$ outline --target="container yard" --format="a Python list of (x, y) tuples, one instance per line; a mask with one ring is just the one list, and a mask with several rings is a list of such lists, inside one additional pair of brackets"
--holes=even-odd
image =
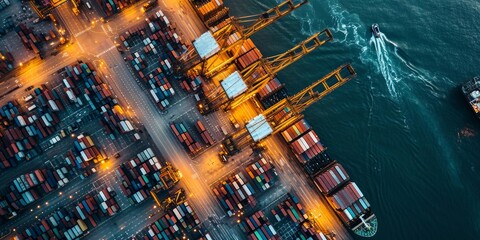
[(151, 148), (148, 148), (137, 154), (136, 157), (122, 164), (116, 171), (117, 176), (120, 176), (122, 181), (120, 187), (125, 196), (129, 197), (133, 203), (141, 203), (150, 196), (150, 191), (154, 190), (157, 191), (164, 191), (173, 187), (178, 181), (177, 173), (170, 171), (167, 167), (162, 168), (162, 165), (166, 166), (166, 163), (162, 160), (156, 157)]
[[(0, 168), (7, 170), (2, 179), (6, 181), (6, 189), (0, 189), (0, 216), (7, 219), (17, 217), (46, 197), (62, 191), (70, 186), (72, 180), (78, 177), (85, 178), (97, 172), (99, 168), (109, 157), (107, 153), (112, 154), (111, 150), (120, 149), (130, 144), (132, 140), (136, 139), (131, 132), (133, 127), (114, 98), (108, 86), (95, 74), (92, 65), (83, 62), (70, 65), (58, 71), (64, 75), (54, 80), (49, 84), (43, 84), (27, 93), (23, 99), (9, 102), (1, 108), (0, 113), (3, 122), (0, 133), (4, 148), (0, 152)], [(97, 139), (104, 143), (109, 145), (115, 140), (119, 148), (113, 145), (108, 148), (97, 143)], [(20, 167), (28, 171), (21, 175), (13, 176)], [(95, 134), (95, 136), (81, 132), (85, 130)], [(44, 162), (38, 161), (45, 156), (48, 160)], [(71, 113), (78, 113), (79, 109), (84, 113), (73, 115)], [(86, 124), (81, 127), (79, 123)], [(96, 81), (94, 85), (92, 79)]]
[(265, 192), (273, 187), (278, 178), (278, 175), (273, 165), (264, 158), (263, 157), (249, 165), (245, 169), (220, 181), (212, 190), (223, 209), (226, 211), (228, 216), (239, 216), (254, 208), (257, 204), (257, 198), (261, 197), (263, 192)]
[[(143, 229), (140, 233), (135, 236), (134, 239), (146, 239), (183, 239), (187, 238), (200, 223), (197, 215), (192, 207), (187, 202), (183, 202), (174, 208), (170, 210), (166, 211), (165, 215), (158, 219), (152, 224)], [(204, 239), (211, 239), (207, 233)]]
[(14, 239), (62, 239), (69, 239), (67, 240), (77, 239), (89, 233), (87, 232), (94, 228), (103, 221), (116, 213), (120, 209), (115, 199), (116, 192), (109, 188), (105, 188), (100, 191), (87, 194), (82, 200), (68, 207), (62, 207), (43, 219), (15, 235)]
[(170, 22), (161, 10), (145, 19), (145, 22), (119, 36), (119, 38), (123, 45), (122, 48), (126, 48), (129, 53), (126, 53), (125, 60), (131, 63), (131, 65), (139, 78), (142, 79), (149, 88), (150, 95), (157, 105), (160, 110), (166, 110), (171, 104), (171, 99), (176, 92), (172, 86), (169, 79), (173, 79), (174, 68), (180, 55), (187, 49), (181, 38), (175, 31)]
[(247, 217), (242, 221), (240, 223), (240, 227), (243, 232), (247, 234), (247, 239), (252, 240), (261, 240), (276, 239), (280, 239), (280, 237), (277, 233), (275, 229), (270, 223), (262, 211), (257, 211), (257, 212)]

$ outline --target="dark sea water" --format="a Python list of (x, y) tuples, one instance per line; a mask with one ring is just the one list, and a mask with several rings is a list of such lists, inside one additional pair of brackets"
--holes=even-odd
[[(379, 219), (379, 228), (375, 239), (480, 239), (480, 122), (469, 109), (459, 89), (459, 84), (480, 73), (480, 2), (472, 0), (453, 1), (449, 0), (365, 0), (361, 1), (311, 0), (309, 4), (255, 35), (253, 39), (264, 55), (269, 56), (285, 51), (310, 35), (327, 27), (333, 31), (335, 40), (279, 73), (280, 80), (286, 83), (290, 93), (294, 93), (344, 63), (350, 62), (358, 73), (358, 77), (309, 108), (304, 114), (333, 156), (339, 160), (358, 184), (371, 204)], [(226, 0), (232, 14), (238, 16), (257, 13), (275, 4), (277, 0)], [(370, 27), (372, 23), (378, 23), (383, 34), (381, 40), (375, 41), (371, 36)]]

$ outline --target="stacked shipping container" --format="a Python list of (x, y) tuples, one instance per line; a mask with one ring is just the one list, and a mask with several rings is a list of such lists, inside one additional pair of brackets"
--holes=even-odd
[(118, 168), (116, 170), (117, 175), (121, 176), (122, 183), (120, 186), (123, 193), (135, 203), (139, 203), (145, 200), (150, 194), (150, 190), (154, 189), (157, 190), (167, 190), (174, 186), (175, 181), (170, 178), (168, 174), (164, 174), (162, 170), (162, 166), (159, 159), (154, 154), (152, 148), (147, 148), (147, 149), (137, 154), (136, 157), (124, 163)]
[(248, 234), (246, 239), (253, 240), (261, 240), (280, 239), (280, 237), (273, 226), (269, 221), (262, 211), (258, 211), (250, 216), (245, 218), (244, 220), (240, 222), (240, 227), (242, 231)]
[(261, 52), (256, 48), (253, 48), (239, 57), (235, 60), (236, 65), (239, 70), (243, 70), (244, 69), (261, 58), (262, 56)]
[(261, 158), (261, 159), (248, 166), (247, 165), (246, 171), (258, 189), (266, 190), (273, 186), (276, 180), (277, 176), (278, 176), (276, 171), (272, 164), (268, 162), (265, 158)]
[(143, 239), (161, 239), (178, 240), (187, 238), (185, 233), (190, 231), (194, 228), (200, 224), (200, 222), (197, 215), (192, 208), (188, 203), (189, 202), (185, 202), (180, 204), (171, 210), (170, 210), (163, 216), (157, 220), (152, 224), (145, 228), (138, 234), (133, 238), (138, 240)]
[[(150, 88), (150, 93), (160, 109), (164, 111), (170, 103), (167, 99), (176, 94), (166, 77), (173, 75), (174, 70), (173, 66), (182, 54), (187, 48), (180, 37), (175, 31), (167, 17), (163, 13), (161, 10), (145, 19), (147, 23), (129, 31), (124, 34), (120, 35), (120, 39), (126, 48), (134, 47), (135, 42), (133, 37), (140, 37), (143, 44), (143, 48), (132, 55), (127, 56), (126, 59), (130, 62), (137, 72), (141, 79), (147, 82)], [(147, 64), (145, 54), (152, 54), (159, 57), (158, 61), (159, 67), (146, 76), (145, 71), (149, 64)]]
[(354, 182), (350, 182), (349, 176), (341, 164), (331, 160), (324, 148), (321, 144), (318, 137), (306, 121), (302, 119), (281, 133), (285, 141), (289, 143), (298, 160), (303, 166), (305, 170), (311, 177), (317, 187), (323, 195), (327, 197), (328, 201), (332, 207), (336, 210), (337, 214), (345, 224), (349, 225), (357, 221), (361, 215), (370, 213), (370, 206), (360, 190)]
[(319, 173), (313, 177), (314, 182), (319, 190), (324, 194), (328, 195), (344, 184), (349, 181), (349, 177), (342, 165), (338, 163), (333, 163), (335, 164), (331, 165), (324, 171)]
[(244, 211), (245, 206), (255, 206), (256, 202), (253, 196), (255, 190), (252, 185), (244, 175), (242, 172), (237, 174), (229, 177), (217, 185), (216, 187), (212, 189), (217, 198), (220, 202), (222, 206), (229, 216), (232, 216), (238, 213)]
[(114, 97), (110, 88), (100, 77), (95, 71), (91, 64), (80, 62), (80, 63), (65, 67), (65, 72), (70, 80), (69, 84), (72, 83), (76, 86), (78, 81), (82, 81), (85, 85), (83, 89), (83, 96), (91, 108), (100, 112), (103, 116), (101, 122), (107, 133), (113, 137), (112, 131), (117, 130), (122, 133), (126, 133), (131, 131), (135, 128), (127, 118), (123, 110)]
[(20, 23), (15, 29), (22, 42), (26, 48), (32, 50), (35, 54), (39, 55), (41, 51), (37, 48), (41, 45), (40, 44), (41, 39), (29, 28), (23, 23)]
[(181, 142), (185, 149), (191, 154), (196, 154), (201, 148), (200, 144), (193, 139), (187, 129), (183, 123), (172, 123), (171, 122), (170, 127), (172, 131), (180, 142)]
[(14, 66), (14, 60), (13, 56), (10, 52), (6, 52), (0, 51), (0, 78), (12, 70), (13, 70)]
[(327, 198), (330, 204), (337, 212), (340, 218), (346, 223), (348, 223), (353, 220), (357, 219), (366, 212), (369, 211), (370, 207), (369, 203), (365, 198), (363, 194), (358, 187), (355, 182), (350, 182), (345, 185), (339, 190), (332, 195)]
[(50, 239), (65, 239), (69, 240), (78, 239), (88, 231), (94, 228), (104, 219), (114, 214), (115, 212), (120, 210), (119, 206), (114, 197), (117, 194), (110, 188), (105, 188), (96, 193), (94, 192), (90, 193), (77, 203), (72, 206), (61, 208), (22, 231), (17, 233), (14, 239), (41, 239), (45, 240)]
[(157, 105), (161, 110), (165, 110), (168, 105), (170, 104), (167, 98), (168, 98), (172, 97), (175, 93), (174, 89), (172, 87), (160, 68), (158, 68), (148, 75), (149, 80), (148, 81), (148, 82), (151, 88), (150, 92), (155, 101)]
[(304, 222), (307, 218), (306, 212), (300, 203), (297, 197), (290, 193), (288, 193), (288, 197), (274, 208), (270, 211), (275, 217), (278, 222), (282, 220), (288, 216), (289, 219), (294, 222), (298, 224)]
[(17, 211), (19, 211), (36, 201), (48, 193), (58, 188), (63, 186), (69, 182), (69, 178), (73, 175), (70, 169), (66, 167), (55, 169), (50, 169), (44, 168), (35, 170), (29, 173), (23, 174), (16, 178), (9, 184), (8, 192), (4, 197), (8, 206)]
[(204, 142), (207, 146), (210, 146), (214, 144), (213, 138), (212, 138), (210, 134), (206, 129), (204, 125), (201, 121), (202, 120), (197, 120), (196, 125), (196, 127), (202, 138)]
[(225, 7), (222, 0), (190, 0), (194, 9), (195, 9), (200, 18), (201, 18), (208, 27), (212, 27), (216, 25), (226, 19), (229, 15), (229, 8)]
[(120, 12), (125, 8), (132, 5), (137, 2), (139, 1), (137, 0), (98, 0), (96, 1), (100, 4), (107, 16), (111, 16), (116, 14)]

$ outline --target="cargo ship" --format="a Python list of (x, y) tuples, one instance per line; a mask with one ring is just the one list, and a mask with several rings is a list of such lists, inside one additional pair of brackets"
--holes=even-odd
[(377, 218), (373, 212), (369, 203), (360, 189), (355, 182), (351, 181), (349, 175), (341, 164), (330, 157), (318, 136), (305, 119), (302, 119), (291, 126), (281, 133), (284, 140), (288, 144), (298, 160), (299, 164), (303, 166), (305, 172), (309, 175), (316, 187), (327, 200), (330, 205), (339, 218), (354, 234), (364, 237), (371, 237), (376, 234), (378, 226)]
[(467, 100), (470, 106), (473, 110), (477, 117), (480, 119), (480, 77), (478, 76), (477, 76), (468, 81), (463, 84), (461, 88), (463, 93)]

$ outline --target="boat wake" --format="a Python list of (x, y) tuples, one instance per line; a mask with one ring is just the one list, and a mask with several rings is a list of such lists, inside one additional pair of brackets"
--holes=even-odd
[(389, 93), (394, 97), (398, 97), (398, 93), (395, 86), (401, 80), (401, 76), (399, 75), (392, 59), (391, 53), (387, 48), (387, 43), (392, 44), (396, 50), (397, 49), (396, 44), (388, 40), (388, 38), (382, 33), (380, 33), (380, 37), (377, 38), (372, 35), (369, 43), (374, 45), (377, 59), (377, 65), (380, 72), (386, 81), (386, 83)]

